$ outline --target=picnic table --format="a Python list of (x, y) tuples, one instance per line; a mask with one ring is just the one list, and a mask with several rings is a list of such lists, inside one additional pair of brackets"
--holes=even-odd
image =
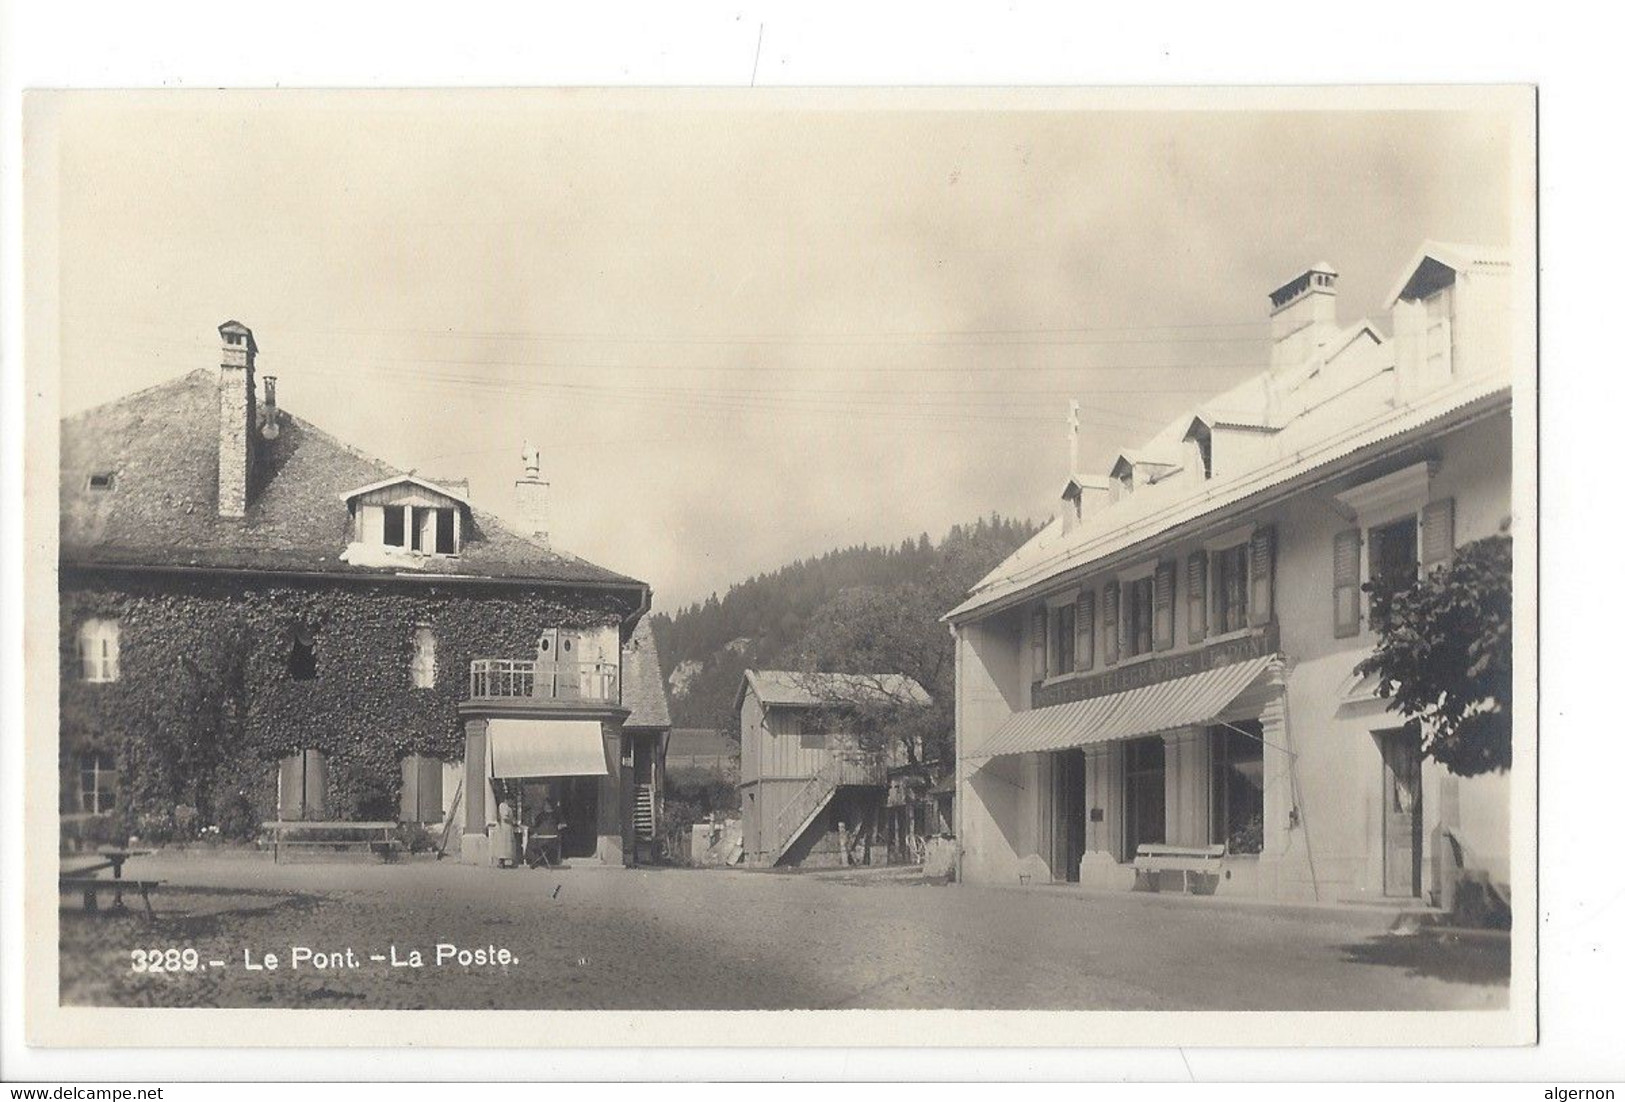
[[(123, 891), (126, 886), (140, 890), (149, 918), (152, 914), (149, 896), (150, 890), (163, 882), (154, 880), (136, 880), (126, 882), (123, 877), (124, 864), (131, 858), (151, 854), (151, 850), (101, 849), (94, 852), (90, 863), (63, 870), (59, 877), (61, 887), (82, 892), (84, 910), (94, 913), (97, 909), (97, 893), (104, 888), (111, 888), (115, 896), (110, 910), (123, 913), (127, 908), (123, 900)], [(108, 869), (112, 869), (112, 877), (107, 880), (96, 875)]]

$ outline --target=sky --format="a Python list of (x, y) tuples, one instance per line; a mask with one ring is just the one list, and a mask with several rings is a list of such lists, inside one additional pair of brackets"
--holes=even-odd
[(523, 444), (535, 444), (551, 484), (554, 544), (651, 584), (656, 609), (670, 611), (753, 575), (839, 546), (892, 543), (991, 513), (1042, 520), (1053, 513), (1068, 469), (1067, 400), (1082, 403), (1081, 466), (1097, 471), (1176, 415), (1267, 364), (1267, 293), (1318, 261), (1337, 266), (1341, 320), (1371, 316), (1386, 333), (1385, 298), (1423, 239), (1509, 245), (1514, 127), (1504, 115), (1463, 111), (976, 110), (954, 109), (779, 109), (774, 102), (568, 93), (74, 95), (58, 101), (62, 413), (68, 414), (219, 361), (218, 324), (233, 317), (255, 330), (260, 375), (276, 374), (281, 406), (400, 468), (469, 480), (476, 504), (510, 515)]

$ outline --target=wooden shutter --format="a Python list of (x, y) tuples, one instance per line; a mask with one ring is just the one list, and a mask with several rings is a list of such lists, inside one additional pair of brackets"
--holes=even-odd
[(278, 819), (288, 821), (302, 819), (304, 815), (303, 790), (304, 792), (303, 755), (298, 752), (280, 761), (279, 768), (278, 808)]
[(444, 765), (439, 759), (424, 756), (420, 759), (421, 767), (419, 786), (419, 801), (423, 823), (441, 823), (444, 818)]
[(311, 819), (321, 819), (325, 817), (328, 767), (325, 755), (321, 750), (305, 750), (304, 799), (305, 817)]
[(1156, 568), (1153, 591), (1153, 650), (1171, 649), (1175, 641), (1175, 589), (1177, 566), (1176, 562), (1160, 562)]
[(1094, 664), (1094, 641), (1095, 597), (1092, 590), (1080, 593), (1076, 603), (1075, 622), (1076, 641), (1075, 648), (1075, 665), (1078, 670), (1090, 670)]
[(1451, 497), (1427, 504), (1423, 512), (1422, 519), (1422, 550), (1421, 557), (1424, 575), (1436, 568), (1449, 562), (1454, 551), (1454, 503)]
[(1040, 607), (1033, 612), (1031, 624), (1031, 649), (1033, 666), (1032, 674), (1033, 680), (1043, 680), (1047, 675), (1048, 669), (1047, 662), (1048, 624), (1047, 607)]
[(1333, 545), (1334, 635), (1339, 638), (1352, 637), (1360, 632), (1360, 562), (1361, 534), (1359, 529), (1349, 529), (1335, 534)]
[(409, 755), (401, 759), (401, 780), (398, 818), (404, 822), (419, 822), (419, 787), (418, 783), (420, 772), (419, 755)]
[(1205, 549), (1190, 553), (1187, 565), (1188, 642), (1199, 643), (1205, 639), (1208, 627), (1208, 609), (1207, 592), (1208, 558)]
[(1119, 654), (1120, 589), (1118, 582), (1113, 581), (1106, 584), (1103, 591), (1102, 608), (1102, 638), (1104, 646), (1104, 663), (1109, 666), (1117, 663)]
[(1249, 552), (1249, 623), (1254, 626), (1267, 625), (1273, 618), (1273, 586), (1275, 570), (1275, 533), (1272, 527), (1256, 529), (1251, 538)]

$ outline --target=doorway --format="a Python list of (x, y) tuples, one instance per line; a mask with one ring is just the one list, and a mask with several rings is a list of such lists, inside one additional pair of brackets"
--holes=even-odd
[(1420, 736), (1415, 727), (1378, 732), (1382, 758), (1384, 895), (1416, 898), (1421, 895), (1423, 810), (1422, 803)]
[(1125, 845), (1125, 860), (1132, 860), (1141, 844), (1160, 844), (1166, 841), (1166, 801), (1164, 744), (1160, 736), (1129, 741), (1124, 747)]
[(1064, 881), (1075, 883), (1079, 881), (1079, 866), (1084, 853), (1087, 816), (1085, 778), (1085, 757), (1082, 749), (1075, 748), (1057, 752), (1055, 756), (1055, 780), (1054, 803), (1056, 809), (1054, 849), (1059, 871), (1064, 871)]

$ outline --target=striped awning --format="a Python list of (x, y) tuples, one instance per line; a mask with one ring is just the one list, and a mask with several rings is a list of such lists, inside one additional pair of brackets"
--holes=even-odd
[(995, 756), (1042, 751), (1053, 751), (1156, 734), (1165, 731), (1212, 722), (1266, 675), (1277, 658), (1269, 655), (1146, 686), (1084, 700), (1029, 710), (1011, 716), (984, 745), (965, 757), (976, 766)]

